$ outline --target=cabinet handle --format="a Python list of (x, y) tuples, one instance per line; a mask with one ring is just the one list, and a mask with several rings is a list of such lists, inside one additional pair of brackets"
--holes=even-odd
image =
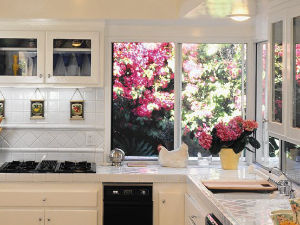
[(41, 74), (38, 76), (41, 78), (44, 76)]
[(165, 204), (166, 202), (166, 200), (162, 200), (162, 203)]
[(189, 218), (193, 225), (196, 225), (195, 221), (193, 220), (197, 218), (197, 216), (191, 215), (193, 216), (189, 216)]

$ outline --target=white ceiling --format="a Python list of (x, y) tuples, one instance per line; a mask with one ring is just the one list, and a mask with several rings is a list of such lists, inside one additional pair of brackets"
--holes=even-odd
[[(235, 1), (242, 1), (240, 0), (125, 0), (127, 1), (121, 0), (26, 0), (25, 5), (23, 0), (1, 0), (0, 14), (0, 18), (5, 19), (95, 19), (118, 20), (161, 20), (189, 18), (189, 19), (206, 18), (224, 18), (229, 14)], [(255, 15), (255, 4), (256, 0), (242, 0), (248, 2), (251, 15)]]
[(182, 3), (180, 12), (180, 16), (184, 18), (188, 18), (192, 19), (204, 17), (219, 18), (224, 18), (231, 14), (233, 10), (235, 5), (240, 3), (246, 7), (251, 15), (255, 15), (256, 1), (257, 0), (184, 0)]

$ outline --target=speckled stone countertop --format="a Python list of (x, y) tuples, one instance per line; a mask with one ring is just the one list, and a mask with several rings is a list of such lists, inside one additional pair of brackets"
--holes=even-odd
[(258, 195), (251, 198), (243, 199), (243, 197), (239, 198), (225, 198), (221, 195), (217, 195), (213, 194), (203, 186), (201, 180), (213, 179), (232, 180), (242, 180), (265, 179), (267, 178), (255, 173), (250, 173), (248, 168), (244, 163), (240, 164), (239, 169), (234, 171), (222, 170), (219, 162), (214, 162), (210, 167), (189, 166), (186, 168), (168, 168), (157, 165), (148, 165), (145, 167), (128, 167), (125, 165), (119, 168), (110, 166), (98, 166), (96, 174), (55, 174), (51, 173), (47, 174), (22, 174), (4, 173), (0, 174), (0, 182), (142, 182), (165, 183), (171, 182), (186, 183), (192, 182), (199, 194), (204, 195), (212, 204), (218, 212), (218, 216), (224, 220), (226, 225), (272, 225), (269, 215), (272, 210), (285, 209), (289, 209), (289, 203), (287, 199), (269, 198), (261, 199)]
[(239, 168), (239, 170), (233, 171), (227, 171), (216, 169), (209, 169), (207, 174), (203, 175), (200, 174), (188, 176), (188, 182), (192, 182), (205, 197), (207, 199), (211, 201), (217, 211), (219, 219), (223, 220), (224, 225), (271, 225), (273, 224), (269, 215), (273, 210), (290, 209), (288, 198), (279, 194), (245, 193), (237, 193), (215, 194), (211, 192), (202, 184), (201, 180), (212, 179), (221, 180), (243, 180), (264, 179), (263, 175), (258, 175), (253, 173), (249, 173), (247, 168)]

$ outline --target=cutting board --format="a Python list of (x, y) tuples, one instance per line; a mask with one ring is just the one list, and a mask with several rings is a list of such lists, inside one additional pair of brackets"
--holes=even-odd
[(201, 182), (204, 184), (202, 185), (206, 186), (209, 190), (227, 190), (246, 191), (273, 191), (277, 190), (277, 187), (271, 183), (265, 180), (242, 180), (232, 181), (212, 180), (205, 180)]

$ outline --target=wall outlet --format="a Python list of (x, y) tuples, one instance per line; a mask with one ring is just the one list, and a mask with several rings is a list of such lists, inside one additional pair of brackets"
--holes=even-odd
[(86, 145), (89, 146), (95, 146), (96, 144), (96, 135), (92, 132), (87, 132), (86, 135)]

